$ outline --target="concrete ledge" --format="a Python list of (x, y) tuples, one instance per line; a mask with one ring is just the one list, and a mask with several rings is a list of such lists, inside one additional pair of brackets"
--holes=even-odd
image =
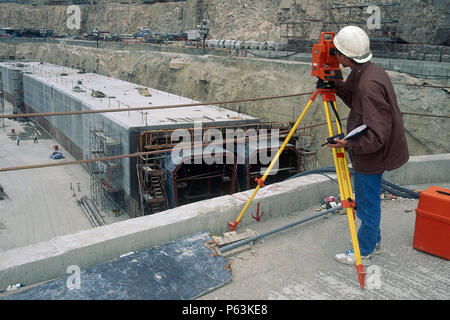
[[(127, 252), (141, 250), (177, 239), (187, 235), (206, 230), (218, 235), (229, 230), (227, 224), (228, 220), (234, 222), (253, 191), (253, 190), (186, 205), (153, 215), (131, 219), (105, 226), (55, 238), (29, 246), (0, 252), (0, 289), (5, 289), (9, 284), (20, 283), (28, 285), (64, 276), (69, 265), (77, 265), (82, 269), (114, 259)], [(256, 213), (257, 204), (260, 203), (260, 211), (264, 211), (263, 221), (269, 219), (297, 212), (318, 204), (326, 196), (338, 193), (338, 187), (336, 183), (321, 175), (310, 175), (267, 186), (260, 190), (239, 224), (240, 229), (254, 222), (251, 215)], [(397, 184), (410, 184), (444, 182), (450, 182), (450, 154), (412, 157), (408, 163), (400, 169), (386, 174), (385, 179)]]
[(450, 182), (450, 153), (444, 154), (429, 155), (417, 156), (412, 156), (405, 165), (398, 169), (390, 172), (386, 172), (383, 178), (398, 185), (408, 185), (421, 184), (445, 182)]

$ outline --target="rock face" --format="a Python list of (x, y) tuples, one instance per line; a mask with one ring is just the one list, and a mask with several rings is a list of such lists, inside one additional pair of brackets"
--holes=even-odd
[[(310, 77), (310, 64), (306, 63), (290, 61), (206, 55), (202, 56), (173, 53), (100, 49), (77, 46), (46, 44), (21, 44), (15, 46), (0, 44), (0, 56), (10, 55), (21, 56), (34, 60), (83, 69), (87, 72), (94, 72), (162, 90), (203, 101), (221, 101), (257, 97), (265, 97), (310, 92), (315, 90), (315, 80)], [(405, 84), (421, 84), (425, 81), (402, 73), (388, 71), (396, 90), (399, 106), (402, 112), (441, 115), (448, 115), (448, 100), (449, 94), (447, 89), (408, 86)], [(435, 118), (413, 115), (403, 115), (411, 155), (450, 152), (448, 122), (449, 118)], [(227, 108), (257, 117), (264, 121), (295, 121), (311, 96), (306, 96), (223, 105)], [(317, 151), (319, 166), (330, 166), (333, 162), (328, 148), (318, 146), (328, 137), (328, 131), (324, 125), (305, 131), (306, 135), (302, 141), (302, 146)], [(318, 97), (302, 122), (301, 127), (325, 122), (322, 102)], [(338, 98), (338, 105), (341, 118), (346, 118), (348, 110)]]
[[(208, 38), (283, 42), (287, 33), (285, 21), (308, 21), (303, 30), (289, 31), (304, 35), (304, 39), (317, 39), (320, 31), (338, 26), (323, 24), (332, 16), (333, 21), (357, 20), (362, 22), (371, 15), (358, 9), (359, 0), (347, 0), (338, 3), (346, 8), (328, 10), (337, 6), (336, 1), (290, 0), (192, 0), (144, 5), (134, 1), (129, 4), (123, 4), (118, 1), (95, 1), (96, 5), (80, 5), (81, 15), (81, 29), (73, 31), (67, 28), (67, 5), (42, 5), (42, 1), (30, 0), (27, 5), (9, 4), (0, 4), (0, 19), (2, 26), (16, 28), (44, 28), (53, 29), (55, 34), (76, 34), (89, 33), (96, 28), (118, 34), (134, 33), (140, 25), (158, 33), (176, 33), (195, 28), (204, 17), (209, 20), (210, 32)], [(34, 44), (28, 43), (17, 45), (0, 43), (0, 55), (22, 57), (77, 68), (168, 91), (177, 94), (205, 101), (217, 101), (251, 97), (271, 96), (314, 91), (314, 82), (310, 75), (309, 64), (289, 61), (242, 58), (224, 58), (210, 55), (198, 56), (170, 53), (101, 49), (50, 44)], [(396, 11), (382, 5), (395, 2), (390, 0), (378, 0), (382, 20), (398, 19), (397, 32), (406, 41), (417, 43), (439, 44), (448, 41), (449, 15), (447, 1), (435, 0), (426, 2), (421, 0), (399, 1)], [(411, 154), (450, 153), (449, 141), (448, 118), (433, 118), (414, 115), (403, 115)], [(413, 87), (401, 84), (394, 84), (402, 112), (448, 115), (448, 93), (445, 89)], [(293, 98), (251, 102), (225, 106), (268, 121), (294, 121), (306, 104), (308, 96)], [(319, 126), (311, 129), (303, 140), (303, 147), (317, 150), (320, 164), (325, 165), (332, 163), (329, 149), (316, 147), (328, 136), (326, 126)], [(303, 121), (302, 126), (325, 122), (322, 104), (316, 101)], [(395, 83), (423, 83), (423, 81), (398, 72), (388, 72)], [(342, 119), (346, 117), (347, 110), (338, 99)]]
[(91, 33), (97, 27), (102, 31), (108, 31), (115, 34), (132, 34), (136, 32), (138, 27), (149, 27), (152, 32), (179, 32), (194, 27), (182, 25), (183, 17), (184, 2), (175, 2), (171, 3), (159, 3), (152, 5), (115, 4), (85, 5), (80, 5), (81, 17), (81, 24), (79, 30), (72, 30), (67, 27), (67, 21), (74, 13), (67, 11), (68, 6), (62, 6), (54, 5), (50, 6), (6, 5), (7, 4), (0, 5), (0, 20), (4, 26), (15, 28), (43, 28), (52, 29), (56, 35), (64, 34), (75, 35), (86, 33)]
[[(358, 8), (361, 4), (372, 5), (371, 1), (348, 0), (339, 2), (328, 0), (205, 0), (201, 1), (195, 0), (148, 4), (138, 4), (138, 1), (128, 1), (130, 4), (124, 4), (119, 1), (95, 1), (96, 5), (79, 5), (81, 12), (81, 29), (73, 31), (67, 28), (67, 18), (72, 15), (67, 12), (67, 5), (42, 5), (43, 1), (33, 0), (26, 5), (10, 4), (0, 4), (0, 19), (3, 27), (22, 28), (46, 28), (54, 30), (55, 34), (74, 34), (91, 33), (97, 26), (100, 30), (118, 34), (135, 33), (138, 26), (148, 27), (152, 32), (163, 33), (176, 33), (195, 28), (204, 17), (210, 21), (210, 39), (232, 39), (262, 41), (283, 41), (290, 32), (300, 35), (305, 39), (317, 39), (321, 30), (334, 31), (347, 24), (361, 23), (367, 30), (366, 21), (373, 13), (368, 13), (366, 8)], [(409, 42), (431, 44), (444, 44), (449, 42), (450, 19), (448, 1), (443, 0), (424, 1), (420, 0), (402, 1), (380, 0), (375, 3), (380, 7), (381, 28), (384, 28), (394, 20), (396, 35)], [(289, 21), (297, 22), (309, 21), (305, 24), (295, 25), (288, 31), (285, 23)], [(383, 5), (396, 3), (395, 8)], [(323, 22), (337, 22), (330, 25)]]

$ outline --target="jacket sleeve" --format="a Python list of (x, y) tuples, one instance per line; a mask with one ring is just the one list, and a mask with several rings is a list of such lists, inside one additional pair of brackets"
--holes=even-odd
[(370, 81), (365, 87), (361, 89), (358, 95), (363, 109), (363, 122), (369, 129), (361, 135), (349, 140), (348, 145), (354, 155), (359, 155), (370, 154), (379, 151), (389, 140), (391, 134), (392, 122), (392, 116), (391, 107), (388, 102), (382, 85), (374, 81)]
[(346, 81), (336, 81), (336, 95), (343, 100), (344, 104), (345, 103), (350, 109), (352, 105), (352, 99), (353, 93), (351, 89), (351, 85), (350, 85), (352, 81), (351, 79), (352, 77), (352, 73), (349, 73), (351, 74), (347, 77)]

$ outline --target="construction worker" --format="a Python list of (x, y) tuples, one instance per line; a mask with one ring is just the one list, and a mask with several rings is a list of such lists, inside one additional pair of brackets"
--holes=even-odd
[(33, 135), (33, 139), (34, 143), (38, 143), (37, 131), (35, 130), (34, 129)]
[[(345, 81), (336, 82), (336, 93), (350, 109), (347, 124), (347, 133), (364, 123), (369, 128), (364, 133), (350, 140), (342, 140), (335, 138), (336, 144), (328, 144), (329, 147), (344, 147), (349, 154), (354, 171), (354, 187), (357, 217), (362, 221), (357, 235), (363, 264), (368, 262), (372, 255), (380, 252), (381, 238), (380, 228), (381, 214), (381, 203), (380, 198), (382, 174), (386, 171), (390, 171), (398, 168), (407, 162), (409, 158), (408, 148), (400, 111), (398, 107), (395, 92), (388, 74), (381, 68), (370, 61), (372, 57), (369, 37), (361, 28), (354, 26), (347, 26), (340, 30), (333, 40), (337, 50), (337, 55), (339, 62), (342, 66), (351, 68), (351, 72)], [(335, 255), (336, 260), (340, 262), (353, 265), (355, 261), (353, 249)]]
[(20, 140), (20, 133), (17, 133), (16, 138), (17, 142), (17, 146), (19, 146)]

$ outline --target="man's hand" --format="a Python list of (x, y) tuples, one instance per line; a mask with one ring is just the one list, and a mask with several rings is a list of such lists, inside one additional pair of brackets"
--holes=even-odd
[(346, 148), (348, 144), (348, 142), (347, 140), (343, 140), (336, 138), (334, 138), (335, 144), (329, 144), (331, 143), (326, 144), (330, 147), (339, 148)]

